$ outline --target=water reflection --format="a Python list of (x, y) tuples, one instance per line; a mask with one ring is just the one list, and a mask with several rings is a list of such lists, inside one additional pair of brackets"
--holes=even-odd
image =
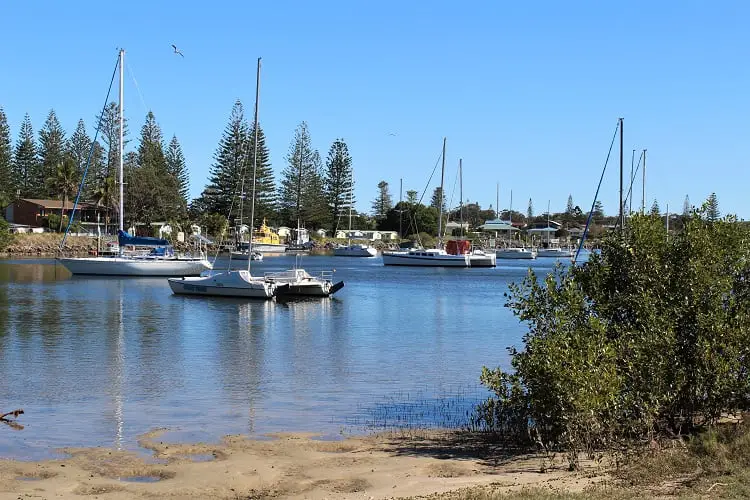
[[(254, 301), (173, 296), (165, 280), (74, 277), (54, 270), (54, 262), (0, 262), (0, 376), (14, 383), (0, 385), (0, 400), (5, 405), (24, 407), (25, 433), (0, 433), (0, 452), (7, 456), (44, 457), (53, 447), (95, 445), (134, 448), (137, 435), (159, 426), (174, 429), (187, 439), (218, 439), (222, 434), (304, 430), (333, 433), (365, 404), (386, 398), (397, 403), (402, 394), (422, 394), (433, 399), (463, 384), (475, 385), (482, 365), (507, 367), (506, 346), (518, 343), (522, 332), (513, 316), (503, 306), (508, 280), (523, 276), (528, 268), (513, 264), (497, 269), (441, 270), (384, 268), (379, 261), (355, 262), (345, 259), (308, 257), (306, 268), (337, 268), (337, 277), (348, 284), (336, 298), (308, 300)], [(268, 271), (290, 267), (282, 257), (262, 263)], [(33, 441), (25, 438), (33, 431)]]

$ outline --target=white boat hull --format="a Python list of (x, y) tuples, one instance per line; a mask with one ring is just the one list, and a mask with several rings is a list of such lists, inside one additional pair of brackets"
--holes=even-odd
[(470, 267), (496, 267), (496, 255), (493, 253), (473, 253), (469, 255), (470, 263)]
[(74, 275), (130, 276), (197, 276), (207, 269), (211, 269), (212, 265), (206, 260), (196, 259), (172, 259), (140, 257), (83, 257), (81, 258), (59, 258), (60, 263)]
[(363, 246), (357, 245), (352, 246), (340, 247), (334, 249), (334, 256), (351, 257), (373, 257), (377, 256), (377, 252), (374, 248), (370, 247)]
[(468, 255), (453, 255), (449, 254), (443, 255), (429, 255), (425, 256), (412, 254), (407, 252), (384, 252), (382, 255), (384, 265), (403, 266), (440, 267), (470, 267), (470, 259)]
[(260, 278), (252, 278), (247, 271), (225, 271), (201, 277), (169, 278), (168, 283), (174, 294), (185, 295), (213, 296), (247, 298), (268, 299), (273, 297), (275, 289), (274, 285)]
[(497, 258), (502, 259), (536, 259), (536, 253), (531, 250), (503, 250), (501, 249), (496, 251)]
[(283, 253), (286, 251), (287, 245), (285, 244), (256, 243), (255, 243), (255, 241), (252, 246), (254, 251), (265, 253)]
[(537, 257), (565, 258), (569, 258), (573, 256), (573, 252), (571, 250), (559, 249), (538, 249), (537, 252)]
[(262, 261), (264, 256), (260, 253), (255, 251), (250, 255), (246, 252), (231, 252), (231, 259), (234, 260), (245, 260), (245, 261), (249, 259), (253, 261)]

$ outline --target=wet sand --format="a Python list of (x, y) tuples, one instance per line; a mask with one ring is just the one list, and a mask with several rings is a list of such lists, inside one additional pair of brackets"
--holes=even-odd
[(100, 498), (113, 500), (136, 498), (203, 498), (236, 499), (288, 498), (292, 499), (395, 498), (428, 495), (474, 486), (493, 484), (497, 488), (510, 490), (533, 486), (578, 491), (593, 481), (591, 471), (575, 474), (566, 471), (562, 462), (541, 473), (542, 458), (535, 456), (509, 456), (500, 449), (474, 436), (453, 432), (396, 432), (364, 437), (353, 437), (338, 441), (322, 441), (309, 434), (276, 434), (265, 440), (253, 440), (240, 436), (227, 436), (217, 444), (177, 444), (160, 441), (161, 430), (142, 436), (138, 443), (141, 447), (152, 452), (152, 456), (103, 448), (69, 449), (60, 450), (69, 455), (66, 459), (34, 462), (0, 460), (0, 499), (37, 498)]

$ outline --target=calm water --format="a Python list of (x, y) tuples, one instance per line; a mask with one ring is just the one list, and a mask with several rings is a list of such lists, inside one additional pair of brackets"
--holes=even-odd
[[(487, 394), (477, 384), (482, 365), (508, 367), (507, 346), (518, 344), (524, 329), (504, 306), (504, 294), (509, 282), (523, 278), (529, 262), (505, 261), (496, 269), (456, 269), (383, 267), (381, 259), (305, 257), (301, 263), (309, 272), (333, 268), (347, 286), (333, 299), (285, 302), (183, 297), (172, 295), (165, 279), (73, 277), (53, 260), (0, 260), (0, 410), (25, 409), (20, 432), (0, 424), (0, 457), (40, 458), (63, 446), (112, 446), (136, 449), (136, 436), (157, 426), (171, 429), (170, 439), (215, 440), (228, 433), (261, 434), (276, 431), (313, 431), (329, 435), (366, 430), (369, 425), (389, 425), (400, 418), (441, 423), (441, 408), (464, 409)], [(295, 259), (288, 257), (267, 257), (265, 262), (254, 265), (254, 273), (291, 268)], [(553, 260), (541, 259), (532, 264), (540, 273), (552, 268)]]

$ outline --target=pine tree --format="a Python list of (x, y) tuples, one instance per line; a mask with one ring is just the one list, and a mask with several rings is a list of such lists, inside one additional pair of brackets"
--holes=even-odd
[(659, 205), (657, 200), (655, 198), (650, 211), (651, 215), (654, 215), (658, 216), (661, 214)]
[(527, 223), (531, 223), (532, 220), (534, 216), (534, 211), (532, 199), (530, 197), (527, 210)]
[(328, 153), (324, 183), (325, 195), (329, 207), (334, 235), (338, 229), (340, 219), (354, 204), (353, 192), (354, 188), (352, 160), (345, 142), (341, 139), (336, 139), (332, 145)]
[(720, 218), (720, 214), (717, 196), (715, 193), (711, 193), (704, 204), (706, 216), (707, 221), (718, 221)]
[(13, 156), (12, 145), (10, 135), (10, 129), (7, 121), (7, 117), (2, 107), (0, 107), (0, 210), (7, 205), (16, 197), (16, 182), (13, 170)]
[[(276, 207), (276, 189), (274, 175), (270, 160), (270, 154), (265, 141), (265, 136), (262, 127), (258, 124), (258, 135), (257, 160), (255, 178), (255, 221), (261, 221), (266, 220), (273, 224), (277, 222)], [(246, 191), (250, 196), (252, 192), (253, 159), (255, 139), (254, 130), (251, 126), (249, 133), (249, 163), (246, 169)], [(247, 202), (245, 209), (249, 221), (251, 206)]]
[[(194, 204), (201, 207), (205, 213), (215, 213), (227, 217), (230, 213), (233, 218), (239, 213), (237, 204), (232, 202), (240, 195), (241, 173), (247, 166), (249, 144), (248, 135), (248, 128), (244, 115), (243, 104), (238, 100), (234, 103), (230, 116), (229, 122), (225, 129), (214, 156), (214, 161), (210, 171), (209, 183)], [(248, 192), (248, 186), (244, 186), (246, 192)]]
[(388, 213), (393, 207), (392, 197), (389, 192), (389, 185), (384, 179), (378, 183), (378, 195), (372, 204), (372, 214), (378, 224), (379, 224), (386, 218)]
[(573, 202), (572, 195), (569, 194), (569, 196), (567, 202), (566, 209), (565, 213), (568, 215), (572, 215), (575, 207)]
[(406, 202), (410, 205), (416, 205), (418, 202), (418, 192), (415, 190), (407, 190), (406, 195), (407, 195)]
[(63, 161), (67, 147), (65, 135), (54, 110), (50, 110), (45, 123), (39, 133), (39, 156), (42, 166), (41, 177), (34, 180), (35, 184), (41, 185), (42, 189), (39, 191), (44, 193), (45, 197), (56, 197), (57, 193), (51, 192), (46, 180), (57, 176), (58, 167)]
[[(68, 142), (67, 153), (71, 159), (80, 179), (83, 177), (92, 147), (91, 139), (86, 132), (85, 125), (83, 119), (79, 119), (76, 129)], [(87, 200), (91, 200), (96, 187), (96, 180), (95, 171), (89, 164), (89, 168), (86, 174), (82, 195), (82, 199)]]
[(594, 205), (593, 214), (592, 214), (594, 218), (599, 219), (603, 218), (604, 214), (603, 205), (601, 201), (597, 200)]
[(683, 214), (681, 214), (685, 217), (689, 217), (692, 213), (692, 207), (690, 203), (689, 197), (690, 196), (686, 195), (683, 206)]
[(169, 171), (166, 157), (163, 147), (163, 134), (153, 114), (150, 110), (142, 127), (135, 168), (129, 165), (128, 172), (128, 189), (126, 199), (126, 214), (134, 217), (135, 222), (149, 223), (155, 221), (166, 221), (177, 220), (185, 216), (187, 201), (180, 196), (178, 178)]
[(282, 173), (278, 203), (283, 222), (291, 226), (296, 226), (298, 219), (301, 224), (308, 224), (312, 227), (320, 227), (324, 225), (329, 213), (323, 190), (323, 181), (321, 173), (321, 162), (319, 154), (312, 146), (307, 123), (303, 121), (297, 128), (286, 159), (287, 165)]
[(431, 200), (430, 206), (435, 208), (439, 210), (442, 204), (442, 209), (443, 213), (446, 213), (446, 204), (445, 197), (443, 191), (441, 187), (436, 187), (433, 192)]
[[(101, 180), (112, 174), (115, 174), (119, 169), (119, 132), (120, 128), (119, 119), (119, 107), (117, 103), (111, 102), (105, 108), (103, 114), (97, 117), (96, 122), (100, 124), (100, 133), (106, 154), (106, 160), (103, 165), (104, 170), (97, 173), (97, 179)], [(128, 126), (127, 119), (123, 120), (123, 150), (125, 150), (128, 142)]]
[(20, 193), (20, 197), (25, 198), (43, 196), (44, 190), (44, 185), (36, 186), (33, 181), (40, 179), (42, 172), (42, 168), (38, 156), (32, 126), (29, 115), (26, 114), (20, 130), (14, 153), (13, 168), (13, 176), (16, 180), (16, 186)]
[(165, 153), (167, 172), (177, 180), (179, 194), (182, 199), (185, 206), (187, 206), (189, 193), (189, 175), (186, 164), (185, 158), (177, 138), (174, 134)]

